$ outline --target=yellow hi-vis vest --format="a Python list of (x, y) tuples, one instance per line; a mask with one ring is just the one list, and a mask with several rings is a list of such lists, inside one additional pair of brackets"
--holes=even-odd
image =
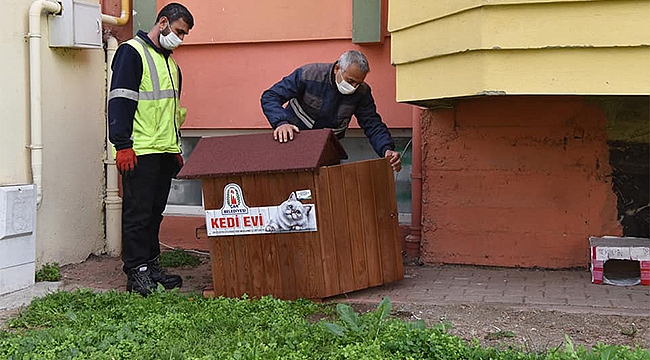
[[(179, 77), (177, 65), (171, 56), (167, 57), (159, 53), (142, 39), (136, 37), (121, 45), (127, 44), (137, 50), (143, 62), (141, 80), (138, 93), (130, 95), (136, 97), (138, 104), (134, 118), (132, 135), (133, 149), (137, 156), (155, 153), (181, 153), (181, 147), (180, 128), (185, 119), (186, 109), (179, 106)], [(119, 96), (128, 97), (126, 93)]]

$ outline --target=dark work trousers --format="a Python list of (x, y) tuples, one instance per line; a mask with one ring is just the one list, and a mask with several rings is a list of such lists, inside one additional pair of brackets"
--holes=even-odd
[(123, 195), (122, 236), (122, 250), (123, 270), (127, 273), (134, 268), (156, 258), (160, 254), (159, 235), (160, 225), (163, 218), (162, 214), (166, 206), (171, 184), (171, 179), (179, 170), (179, 164), (174, 154), (160, 153), (137, 156), (138, 162), (134, 171), (122, 177)]

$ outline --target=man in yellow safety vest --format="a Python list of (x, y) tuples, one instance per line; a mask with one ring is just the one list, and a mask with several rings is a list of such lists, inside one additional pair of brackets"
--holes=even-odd
[(183, 165), (181, 150), (180, 127), (185, 119), (185, 111), (179, 104), (182, 77), (180, 69), (171, 56), (173, 50), (179, 46), (194, 24), (193, 16), (185, 6), (171, 2), (160, 10), (153, 28), (147, 33), (141, 30), (134, 38), (120, 45), (117, 50), (112, 65), (113, 72), (108, 107), (109, 137), (116, 150), (116, 164), (122, 176), (123, 204), (122, 229), (122, 253), (123, 269), (127, 276), (127, 290), (139, 293), (145, 296), (155, 289), (158, 282), (168, 289), (182, 286), (182, 277), (169, 274), (161, 267), (158, 258), (160, 253), (159, 230), (170, 189), (172, 179)]

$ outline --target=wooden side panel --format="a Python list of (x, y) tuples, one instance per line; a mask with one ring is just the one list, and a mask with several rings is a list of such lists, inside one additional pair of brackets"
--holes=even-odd
[(222, 201), (217, 193), (219, 192), (215, 179), (202, 179), (202, 183), (204, 202), (204, 207), (206, 210), (219, 209), (217, 203)]
[[(259, 275), (262, 277), (258, 280), (255, 274), (254, 281), (258, 281), (262, 283), (261, 296), (272, 295), (279, 298), (283, 292), (281, 277), (279, 250), (278, 242), (276, 237), (272, 235), (260, 235), (258, 236), (261, 253), (261, 266), (263, 269), (263, 273)], [(262, 175), (256, 175), (252, 177), (254, 181), (251, 185), (256, 191), (255, 196), (251, 201), (254, 206), (267, 206), (273, 203), (272, 191), (266, 176)], [(247, 185), (246, 190), (250, 189)]]
[(308, 235), (305, 233), (298, 233), (294, 234), (286, 234), (287, 242), (289, 244), (288, 253), (292, 258), (293, 271), (295, 282), (295, 298), (307, 298), (311, 297), (310, 289), (311, 287), (309, 283), (310, 279), (309, 274), (309, 270), (311, 266), (307, 239)]
[(374, 239), (367, 238), (363, 232), (362, 216), (360, 206), (360, 188), (366, 184), (359, 183), (358, 174), (357, 163), (351, 163), (341, 167), (343, 174), (343, 182), (342, 191), (344, 192), (345, 206), (345, 218), (347, 221), (347, 228), (348, 238), (350, 242), (350, 251), (352, 262), (352, 272), (354, 279), (354, 288), (359, 289), (368, 288), (368, 276), (365, 246), (365, 240), (374, 241)]
[(395, 195), (393, 173), (388, 160), (382, 159), (371, 162), (372, 172), (372, 184), (374, 191), (375, 207), (377, 211), (377, 225), (382, 267), (382, 283), (388, 283), (403, 278), (403, 271), (401, 253), (401, 249), (398, 238), (398, 215)]
[[(226, 238), (221, 238), (215, 237), (211, 239), (211, 260), (213, 287), (215, 296), (238, 296), (239, 289), (236, 268), (236, 255), (233, 241)], [(232, 178), (214, 178), (202, 180), (204, 201), (204, 205), (205, 209), (220, 209), (223, 203), (223, 189), (225, 185), (230, 182), (236, 182), (240, 178), (234, 177)]]
[(211, 265), (212, 281), (213, 291), (215, 296), (226, 295), (227, 293), (226, 291), (225, 268), (223, 260), (223, 254), (222, 243), (213, 239), (211, 242), (210, 255), (211, 261)]
[[(301, 248), (304, 252), (304, 257), (302, 261), (305, 267), (305, 280), (304, 297), (313, 298), (321, 298), (325, 297), (324, 271), (323, 267), (319, 232), (306, 232), (294, 234), (297, 241), (302, 243)], [(319, 211), (316, 206), (314, 199), (316, 195), (315, 186), (315, 175), (311, 172), (305, 172), (301, 173), (297, 173), (297, 184), (308, 184), (307, 188), (311, 190), (312, 194), (312, 200), (302, 202), (306, 203), (311, 203), (311, 211)], [(319, 225), (317, 218), (317, 226)]]
[(343, 293), (356, 290), (354, 280), (350, 239), (348, 233), (348, 223), (346, 209), (346, 200), (345, 200), (343, 171), (342, 166), (329, 167), (329, 188), (332, 213), (332, 219), (334, 239), (334, 247), (336, 245), (338, 274), (340, 287), (340, 291)]
[[(284, 299), (295, 299), (297, 293), (296, 288), (297, 284), (296, 281), (295, 266), (292, 251), (293, 246), (290, 237), (281, 235), (265, 235), (265, 238), (272, 238), (278, 243), (279, 267), (280, 271), (279, 275), (282, 286), (282, 293), (274, 296)], [(263, 175), (263, 179), (268, 185), (268, 189), (269, 193), (265, 196), (269, 199), (270, 203), (262, 206), (271, 205), (279, 205), (288, 197), (289, 193), (287, 187), (291, 186), (292, 191), (294, 186), (298, 186), (295, 182), (295, 178), (294, 174), (289, 174), (279, 177), (280, 176), (269, 174), (271, 175)]]
[[(395, 264), (393, 276), (392, 278), (386, 280), (386, 282), (392, 282), (400, 280), (404, 278), (403, 260), (402, 253), (402, 243), (400, 239), (399, 224), (399, 214), (397, 204), (397, 199), (395, 195), (387, 197), (388, 203), (387, 207), (391, 210), (391, 214), (392, 244), (393, 248), (391, 250), (395, 257)], [(388, 160), (384, 160), (384, 169), (386, 178), (388, 181), (388, 187), (385, 191), (389, 194), (396, 194), (394, 173)]]
[(262, 295), (273, 295), (277, 298), (280, 298), (283, 293), (279, 251), (279, 245), (275, 236), (267, 236), (261, 239), (263, 258), (263, 265), (265, 270), (264, 275), (264, 287), (262, 291)]
[(317, 207), (317, 216), (319, 240), (319, 244), (324, 280), (325, 292), (324, 296), (332, 296), (341, 293), (338, 274), (337, 251), (334, 234), (333, 221), (334, 216), (331, 207), (331, 199), (332, 195), (329, 188), (329, 168), (325, 167), (319, 169), (319, 172), (316, 178), (316, 191), (315, 200)]
[(237, 280), (237, 297), (246, 294), (250, 296), (253, 289), (249, 253), (249, 247), (251, 244), (250, 238), (242, 237), (232, 239), (235, 255), (235, 260), (236, 266), (234, 266)]
[[(266, 288), (264, 263), (263, 258), (263, 247), (262, 243), (263, 239), (261, 235), (247, 235), (245, 236), (237, 236), (237, 242), (241, 244), (246, 251), (248, 271), (249, 281), (246, 285), (246, 291), (249, 296), (256, 298), (263, 296)], [(259, 175), (243, 176), (240, 185), (243, 189), (257, 188)], [(244, 189), (244, 200), (248, 201), (246, 192)], [(253, 199), (257, 200), (255, 194), (253, 194)]]
[[(223, 257), (223, 261), (225, 273), (224, 272), (225, 280), (225, 296), (234, 297), (240, 296), (237, 269), (235, 246), (234, 241), (236, 240), (231, 237), (224, 237), (213, 240), (220, 242), (220, 247), (222, 251), (220, 255)], [(215, 295), (220, 295), (215, 292)], [(219, 254), (216, 254), (217, 257)]]
[(251, 286), (249, 294), (253, 297), (258, 298), (265, 295), (265, 288), (267, 288), (265, 275), (264, 260), (263, 262), (264, 254), (263, 239), (259, 236), (250, 236), (247, 240), (249, 261), (251, 280)]
[(357, 163), (357, 172), (359, 185), (359, 210), (361, 217), (361, 230), (365, 237), (364, 241), (365, 245), (368, 279), (368, 287), (382, 285), (382, 273), (379, 240), (377, 226), (377, 211), (375, 205), (374, 196), (375, 190), (372, 184), (373, 175), (371, 163), (365, 161)]
[[(308, 275), (309, 259), (307, 255), (307, 246), (306, 239), (310, 233), (291, 233), (289, 234), (275, 235), (280, 238), (281, 243), (285, 246), (282, 256), (287, 258), (290, 269), (283, 269), (283, 278), (288, 271), (292, 281), (291, 285), (292, 291), (291, 299), (303, 297), (308, 297), (309, 287), (308, 283), (309, 279)], [(299, 184), (299, 174), (290, 174), (286, 176), (284, 186), (288, 182), (291, 184)], [(288, 195), (290, 192), (284, 192)], [(293, 190), (299, 190), (294, 188)]]

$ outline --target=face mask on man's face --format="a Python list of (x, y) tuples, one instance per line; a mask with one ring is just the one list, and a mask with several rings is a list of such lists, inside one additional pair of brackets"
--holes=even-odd
[(341, 77), (341, 82), (337, 82), (337, 87), (340, 93), (344, 95), (349, 95), (355, 92), (357, 88), (353, 86), (344, 79), (342, 74), (342, 70), (338, 70)]
[(159, 37), (159, 42), (162, 48), (169, 50), (173, 50), (177, 48), (177, 47), (181, 45), (182, 41), (175, 33), (171, 28), (169, 24), (168, 23), (168, 27), (170, 31), (167, 35), (163, 35), (161, 30)]

